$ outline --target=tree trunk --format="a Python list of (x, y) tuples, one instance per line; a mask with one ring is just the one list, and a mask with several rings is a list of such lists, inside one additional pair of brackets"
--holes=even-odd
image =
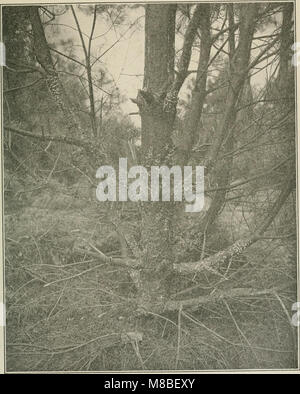
[[(172, 141), (171, 137), (175, 118), (175, 111), (165, 109), (165, 98), (167, 90), (174, 78), (174, 54), (176, 5), (146, 5), (145, 24), (145, 61), (144, 88), (139, 91), (136, 102), (140, 109), (142, 128), (142, 149), (143, 165), (149, 169), (153, 165), (170, 165), (170, 156), (172, 152)], [(142, 228), (141, 241), (143, 247), (142, 266), (140, 273), (140, 306), (150, 305), (155, 299), (166, 296), (167, 290), (163, 279), (172, 268), (172, 222), (174, 207), (173, 202), (146, 202), (142, 207)]]
[(37, 60), (42, 67), (45, 73), (44, 74), (45, 81), (54, 102), (62, 113), (66, 121), (68, 129), (74, 133), (74, 131), (80, 130), (79, 122), (75, 114), (70, 105), (68, 97), (56, 71), (50, 52), (50, 50), (46, 39), (44, 30), (39, 13), (39, 7), (33, 6), (35, 7), (29, 7), (29, 17), (32, 27), (35, 55)]
[(206, 95), (206, 89), (208, 68), (210, 57), (212, 42), (210, 28), (211, 5), (207, 4), (204, 4), (199, 7), (201, 7), (201, 11), (199, 23), (199, 27), (201, 35), (200, 52), (195, 84), (192, 94), (191, 107), (190, 111), (189, 111), (183, 138), (183, 143), (179, 150), (179, 155), (180, 159), (183, 164), (187, 162), (193, 147), (197, 141), (199, 127)]
[(203, 220), (203, 230), (206, 231), (210, 225), (214, 222), (224, 204), (226, 193), (225, 187), (228, 185), (231, 177), (232, 157), (222, 159), (218, 159), (219, 153), (223, 145), (224, 152), (230, 152), (233, 148), (233, 138), (237, 113), (237, 103), (248, 75), (248, 68), (257, 12), (258, 10), (257, 5), (252, 4), (250, 5), (244, 5), (240, 7), (240, 12), (239, 43), (237, 49), (232, 53), (234, 47), (232, 42), (230, 46), (230, 57), (229, 86), (227, 94), (226, 106), (223, 121), (216, 137), (213, 143), (207, 165), (208, 168), (214, 168), (213, 173), (214, 182), (222, 189), (214, 194), (212, 203)]

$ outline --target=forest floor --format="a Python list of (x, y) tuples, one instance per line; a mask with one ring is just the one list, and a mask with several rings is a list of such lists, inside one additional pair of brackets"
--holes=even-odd
[[(198, 285), (198, 290), (204, 294), (214, 288), (246, 287), (271, 288), (287, 284), (288, 288), (284, 293), (247, 299), (236, 299), (202, 306), (197, 312), (183, 314), (179, 325), (177, 313), (133, 319), (126, 317), (128, 301), (134, 297), (134, 287), (129, 275), (122, 268), (100, 264), (93, 246), (110, 256), (120, 256), (120, 245), (113, 218), (116, 213), (113, 207), (97, 203), (83, 190), (77, 190), (75, 186), (65, 187), (54, 180), (39, 188), (30, 188), (23, 184), (11, 182), (5, 198), (5, 268), (7, 317), (6, 340), (6, 363), (8, 371), (49, 370), (122, 370), (217, 369), (262, 368), (271, 369), (296, 367), (297, 355), (296, 331), (290, 324), (291, 306), (295, 297), (296, 288), (294, 283), (296, 264), (291, 255), (288, 242), (262, 240), (247, 250), (242, 263), (229, 268), (228, 274), (231, 279), (222, 283), (206, 274), (204, 278), (188, 276), (185, 281)], [(139, 236), (139, 213), (127, 207), (122, 213), (122, 221), (127, 231)], [(118, 343), (111, 344), (112, 335), (135, 330), (142, 330), (143, 338), (141, 342)], [(231, 239), (239, 236), (247, 229), (233, 221)], [(222, 220), (227, 221), (234, 216), (229, 211), (224, 213), (219, 224), (222, 235)], [(189, 218), (184, 227), (191, 225), (190, 234), (193, 239), (193, 224)], [(198, 248), (198, 259), (202, 249), (195, 240), (194, 246)], [(208, 244), (206, 252), (213, 253), (213, 246)], [(224, 242), (220, 235), (218, 247)], [(191, 260), (197, 250), (190, 253)], [(236, 222), (241, 215), (235, 214)]]

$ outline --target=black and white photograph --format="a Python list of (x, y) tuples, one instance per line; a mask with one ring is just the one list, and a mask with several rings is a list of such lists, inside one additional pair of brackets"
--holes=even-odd
[(0, 304), (4, 331), (4, 373), (128, 373), (252, 371), (299, 371), (299, 338), (300, 314), (298, 248), (298, 156), (297, 69), (300, 65), (300, 41), (296, 37), (297, 18), (296, 1), (270, 1), (126, 2), (23, 3), (1, 4), (1, 33), (2, 155), (2, 236), (3, 300)]

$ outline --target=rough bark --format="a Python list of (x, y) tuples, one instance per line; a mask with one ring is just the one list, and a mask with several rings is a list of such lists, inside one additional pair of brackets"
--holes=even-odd
[(171, 88), (169, 93), (177, 96), (188, 74), (188, 68), (190, 63), (192, 48), (198, 29), (203, 32), (203, 36), (201, 42), (205, 45), (210, 44), (210, 39), (209, 35), (210, 31), (210, 6), (208, 5), (198, 4), (196, 7), (191, 19), (189, 23), (185, 34), (181, 57), (178, 63), (178, 69), (176, 73), (176, 77)]
[[(163, 103), (167, 90), (174, 80), (174, 58), (176, 5), (145, 5), (145, 56), (144, 89), (139, 91), (136, 101), (140, 110), (142, 129), (142, 149), (143, 165), (148, 168), (152, 165), (169, 165), (172, 142), (171, 138), (175, 116), (174, 108), (169, 112)], [(172, 230), (171, 226), (173, 213), (173, 204), (166, 202), (146, 202), (142, 207), (142, 231), (141, 238), (143, 250), (142, 267), (140, 274), (140, 300), (141, 304), (164, 295), (166, 290), (163, 282), (163, 278), (171, 267), (172, 257)]]
[(79, 125), (73, 110), (72, 110), (66, 93), (57, 73), (51, 56), (49, 47), (46, 39), (44, 30), (39, 13), (39, 7), (33, 6), (28, 8), (29, 18), (31, 23), (33, 36), (35, 56), (37, 60), (44, 70), (44, 78), (52, 98), (53, 98), (54, 102), (62, 113), (67, 123), (68, 130), (78, 129)]
[[(142, 124), (142, 164), (146, 167), (153, 165), (171, 165), (173, 149), (172, 134), (176, 112), (178, 86), (182, 84), (180, 75), (174, 78), (175, 36), (175, 27), (176, 5), (146, 5), (145, 26), (145, 60), (144, 83), (143, 89), (138, 92), (137, 99), (132, 100), (138, 105)], [(167, 296), (168, 288), (166, 279), (172, 268), (173, 231), (172, 227), (174, 211), (174, 204), (170, 202), (141, 203), (142, 221), (141, 243), (143, 248), (142, 267), (140, 271), (139, 302), (141, 308), (145, 305)], [(195, 28), (189, 28), (187, 34), (184, 51), (185, 60), (182, 59), (181, 66), (187, 67), (189, 62), (190, 50), (195, 32)]]

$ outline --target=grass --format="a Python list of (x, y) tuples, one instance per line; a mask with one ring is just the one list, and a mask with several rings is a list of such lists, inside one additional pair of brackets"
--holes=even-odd
[[(182, 311), (170, 313), (135, 316), (132, 302), (136, 291), (128, 273), (120, 267), (101, 264), (91, 252), (88, 242), (95, 244), (108, 255), (120, 256), (120, 244), (111, 217), (120, 214), (118, 210), (107, 211), (107, 207), (99, 204), (88, 203), (83, 194), (76, 198), (72, 187), (64, 188), (53, 181), (50, 186), (30, 193), (30, 198), (19, 199), (18, 193), (5, 202), (5, 233), (7, 326), (6, 331), (6, 363), (8, 371), (125, 370), (166, 370), (181, 369), (185, 370), (259, 368), (270, 369), (297, 368), (297, 346), (296, 329), (290, 324), (291, 306), (296, 298), (296, 271), (295, 246), (291, 240), (264, 240), (249, 248), (245, 254), (226, 268), (228, 280), (224, 281), (210, 273), (179, 278), (174, 293), (190, 286), (196, 286), (196, 294), (208, 294), (215, 288), (222, 289), (241, 287), (270, 288), (285, 284), (287, 289), (279, 294), (243, 299), (228, 299), (202, 306), (196, 312)], [(200, 256), (202, 245), (197, 237), (198, 222), (188, 217), (179, 232), (177, 245), (179, 258), (185, 255), (192, 260)], [(138, 238), (140, 224), (138, 213), (130, 206), (122, 212), (124, 227)], [(231, 240), (219, 223), (215, 231), (215, 239), (210, 239), (206, 244), (205, 254), (211, 254)], [(142, 341), (120, 341), (120, 334), (139, 331), (144, 335)], [(53, 197), (53, 189), (61, 191)]]

